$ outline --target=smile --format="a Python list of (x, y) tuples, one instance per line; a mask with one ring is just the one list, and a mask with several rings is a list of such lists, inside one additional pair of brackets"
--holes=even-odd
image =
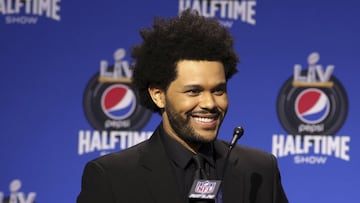
[(199, 122), (208, 123), (212, 122), (216, 120), (215, 118), (200, 117), (193, 117), (194, 119), (195, 120)]

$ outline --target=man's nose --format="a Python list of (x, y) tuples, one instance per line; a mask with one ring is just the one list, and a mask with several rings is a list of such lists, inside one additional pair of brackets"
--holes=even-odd
[(215, 108), (216, 106), (216, 102), (213, 94), (209, 93), (203, 93), (203, 94), (200, 99), (200, 104), (199, 104), (202, 109), (210, 109), (210, 110)]

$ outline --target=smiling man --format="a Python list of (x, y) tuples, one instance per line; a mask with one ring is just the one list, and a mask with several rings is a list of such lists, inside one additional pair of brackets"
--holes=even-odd
[[(149, 203), (184, 203), (189, 202), (188, 196), (193, 182), (197, 166), (201, 165), (202, 179), (223, 180), (218, 200), (227, 203), (284, 203), (288, 202), (282, 186), (275, 156), (255, 149), (238, 145), (233, 148), (232, 154), (227, 161), (226, 157), (228, 150), (229, 144), (217, 139), (219, 130), (228, 108), (227, 82), (237, 71), (238, 58), (233, 48), (233, 39), (227, 30), (220, 25), (215, 19), (207, 19), (190, 10), (186, 10), (178, 16), (171, 19), (157, 18), (152, 27), (141, 31), (143, 42), (133, 48), (132, 56), (135, 60), (133, 83), (139, 92), (142, 104), (162, 116), (162, 121), (159, 125), (150, 139), (131, 148), (104, 156), (91, 161), (86, 166), (83, 174), (81, 191), (77, 199), (77, 203), (116, 203), (120, 202)], [(204, 160), (199, 165), (197, 159)], [(224, 166), (226, 162), (226, 172)]]
[(215, 140), (222, 121), (226, 113), (228, 105), (228, 101), (226, 91), (226, 82), (223, 65), (219, 62), (213, 61), (180, 60), (177, 65), (177, 78), (171, 82), (166, 91), (159, 88), (151, 87), (149, 89), (150, 95), (157, 106), (162, 109), (163, 127), (166, 133), (189, 150), (196, 153), (201, 145), (205, 143), (209, 143)]

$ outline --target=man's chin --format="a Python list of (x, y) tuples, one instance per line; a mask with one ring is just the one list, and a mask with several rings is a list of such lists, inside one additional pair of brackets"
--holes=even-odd
[(198, 142), (202, 144), (206, 144), (214, 142), (216, 139), (216, 135), (208, 135), (206, 136), (201, 136), (198, 140)]

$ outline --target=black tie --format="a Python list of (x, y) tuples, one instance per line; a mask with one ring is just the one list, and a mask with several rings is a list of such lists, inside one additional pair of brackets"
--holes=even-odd
[(207, 176), (205, 172), (205, 161), (203, 157), (201, 155), (197, 154), (193, 156), (193, 159), (195, 163), (196, 167), (194, 178), (195, 179), (207, 179)]

